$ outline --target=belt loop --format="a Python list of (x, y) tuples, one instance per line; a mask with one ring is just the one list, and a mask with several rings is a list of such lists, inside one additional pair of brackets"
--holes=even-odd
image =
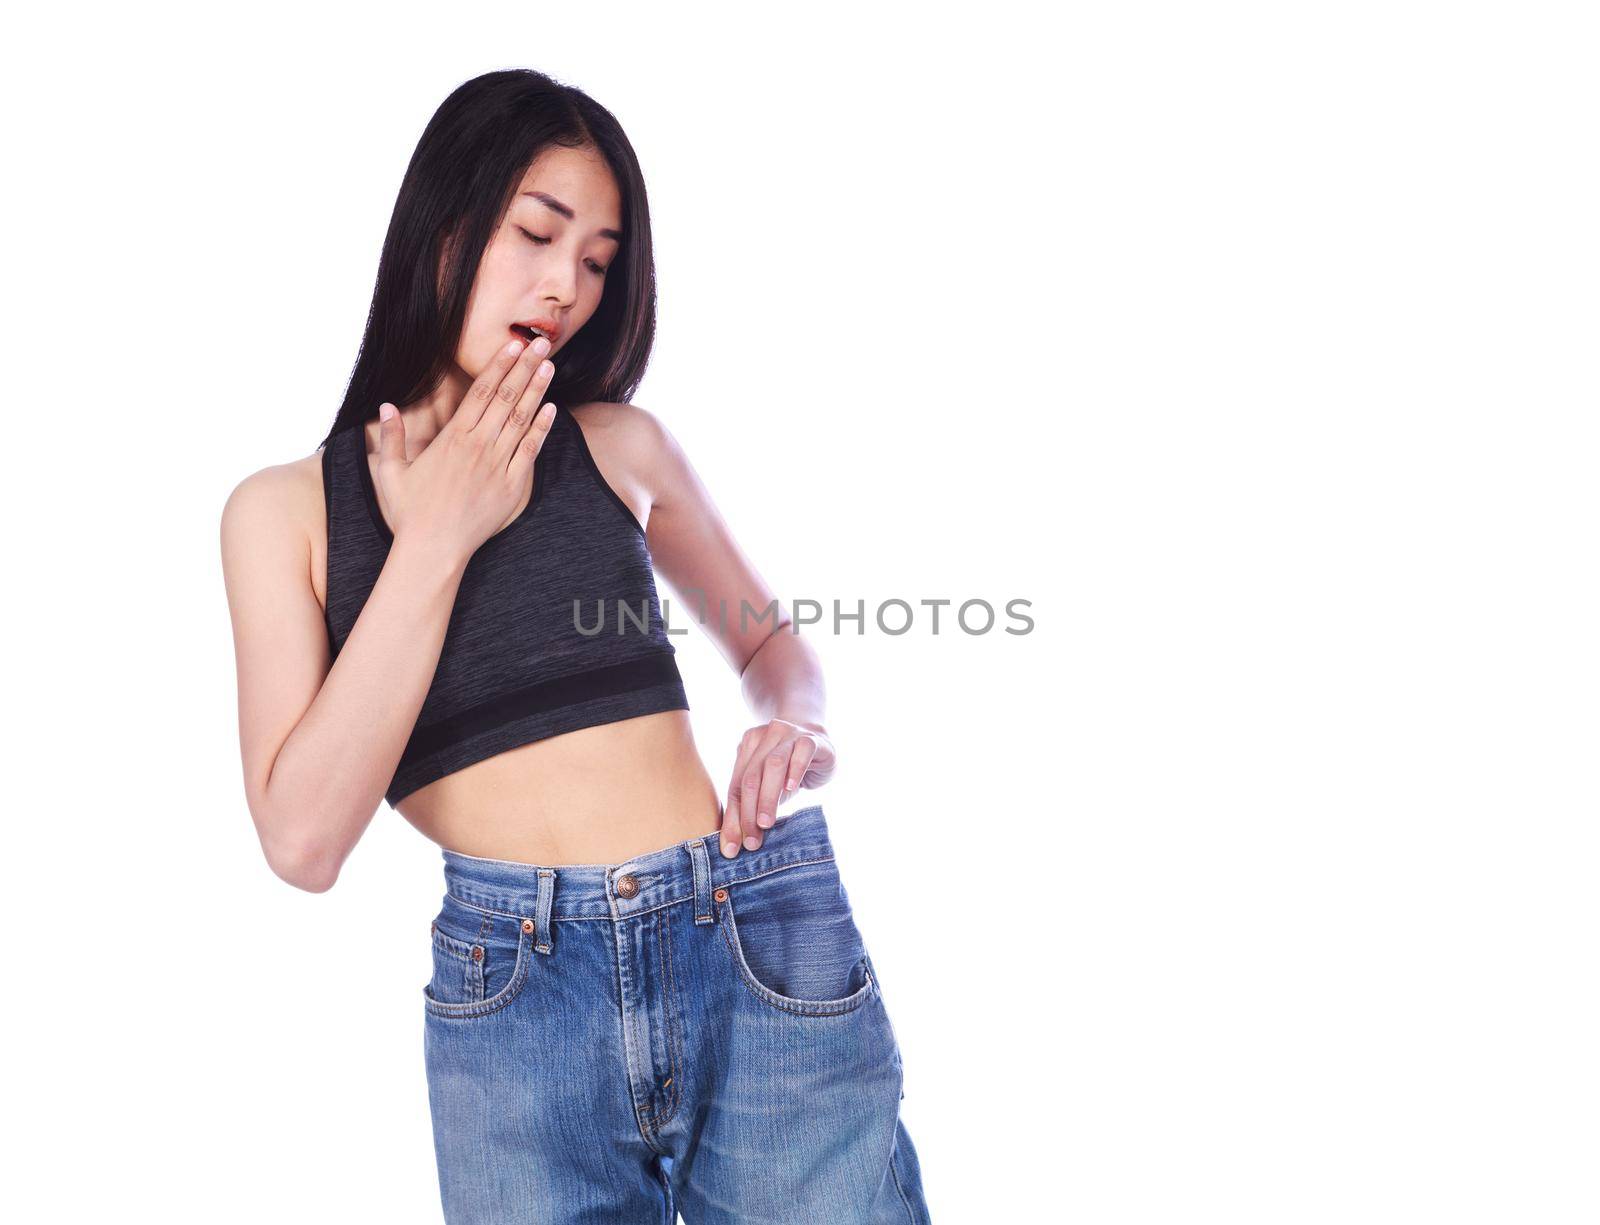
[[(551, 920), (552, 900), (555, 871), (550, 868), (538, 868), (538, 890), (536, 906), (535, 950), (547, 954), (551, 953), (553, 932)], [(539, 938), (542, 934), (544, 943), (539, 943)]]
[(695, 924), (707, 924), (713, 921), (711, 901), (711, 875), (708, 855), (703, 838), (685, 842), (692, 861), (694, 884)]

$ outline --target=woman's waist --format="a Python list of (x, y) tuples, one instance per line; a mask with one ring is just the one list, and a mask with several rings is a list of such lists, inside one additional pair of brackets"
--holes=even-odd
[(520, 746), (476, 763), (418, 789), (402, 801), (398, 809), (418, 830), (442, 847), (462, 854), (532, 863), (608, 863), (718, 829), (721, 813), (719, 795), (696, 748), (686, 710), (672, 710), (590, 727)]
[(718, 851), (716, 834), (692, 835), (621, 859), (582, 863), (544, 864), (529, 860), (510, 861), (444, 850), (445, 881), (450, 903), (509, 916), (532, 916), (541, 909), (541, 894), (551, 894), (550, 921), (630, 917), (697, 896), (708, 904), (720, 887), (774, 876), (788, 869), (806, 869), (836, 860), (827, 820), (821, 803), (810, 803), (784, 816), (758, 850), (742, 852), (735, 860), (724, 859)]

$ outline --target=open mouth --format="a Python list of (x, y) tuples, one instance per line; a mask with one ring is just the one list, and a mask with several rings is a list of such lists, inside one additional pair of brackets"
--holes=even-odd
[(554, 340), (541, 330), (521, 324), (512, 324), (511, 331), (531, 344), (536, 338), (543, 336), (553, 344)]

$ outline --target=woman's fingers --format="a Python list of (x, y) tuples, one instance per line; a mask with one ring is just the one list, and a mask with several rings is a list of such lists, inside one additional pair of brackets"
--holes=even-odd
[(463, 400), (442, 431), (467, 431), (477, 426), (487, 408), (494, 403), (496, 392), (503, 379), (516, 365), (524, 349), (524, 342), (516, 339), (501, 349), (473, 383)]
[(394, 474), (406, 466), (405, 453), (405, 430), (402, 416), (392, 403), (385, 402), (379, 405), (380, 428), (376, 487), (375, 491), (380, 508), (386, 515), (393, 516)]
[(760, 831), (771, 828), (776, 822), (776, 810), (783, 797), (790, 772), (793, 753), (793, 742), (787, 736), (765, 754), (756, 804), (757, 847), (759, 843)]
[(803, 734), (796, 737), (790, 756), (785, 784), (785, 794), (798, 790), (818, 749), (817, 741), (812, 736)]
[(736, 765), (734, 787), (736, 818), (736, 838), (741, 846), (752, 849), (751, 842), (759, 845), (758, 828), (755, 821), (760, 783), (760, 754), (755, 747), (745, 749)]
[[(530, 426), (541, 411), (544, 396), (553, 378), (554, 368), (550, 362), (542, 360), (522, 389), (500, 430), (495, 449), (495, 456), (508, 466), (521, 450), (521, 446)], [(541, 336), (533, 348), (537, 350), (541, 345), (548, 349), (548, 342)]]
[(729, 859), (735, 857), (740, 849), (742, 834), (740, 818), (740, 806), (737, 784), (731, 781), (722, 817), (721, 840), (722, 854)]
[(379, 436), (379, 466), (394, 463), (405, 463), (405, 431), (402, 417), (394, 405), (387, 401), (379, 406), (380, 429)]
[[(748, 829), (753, 829), (754, 808), (753, 797), (747, 797), (745, 783), (749, 765), (761, 748), (761, 728), (750, 728), (742, 737), (730, 779), (728, 791), (728, 800), (723, 816), (721, 843), (723, 854), (728, 857), (734, 857), (743, 845)], [(750, 820), (748, 827), (745, 814), (748, 807)]]
[(518, 482), (527, 479), (533, 464), (552, 428), (557, 409), (553, 403), (546, 403), (533, 417), (529, 428), (520, 431), (520, 440), (515, 447), (508, 465), (508, 471), (513, 480)]
[(524, 350), (500, 381), (474, 430), (483, 437), (489, 451), (504, 462), (509, 456), (500, 452), (498, 446), (505, 424), (531, 382), (536, 381), (543, 366), (542, 355), (548, 351), (548, 341), (542, 336)]
[(751, 728), (742, 738), (730, 782), (722, 817), (720, 834), (723, 854), (731, 859), (741, 848), (755, 850), (763, 844), (763, 832), (778, 823), (777, 807), (785, 797), (799, 789), (813, 764), (824, 755), (825, 737), (798, 729), (786, 720), (775, 720), (763, 727)]
[(788, 748), (789, 738), (780, 726), (770, 726), (764, 735), (752, 744), (739, 776), (741, 841), (744, 849), (755, 850), (762, 844), (762, 831), (775, 823), (775, 812), (788, 771), (789, 755)]
[(808, 760), (801, 780), (811, 775), (814, 779), (812, 786), (821, 786), (829, 780), (837, 768), (837, 759), (835, 747), (829, 737), (824, 733), (812, 733), (808, 737), (814, 741), (814, 750)]

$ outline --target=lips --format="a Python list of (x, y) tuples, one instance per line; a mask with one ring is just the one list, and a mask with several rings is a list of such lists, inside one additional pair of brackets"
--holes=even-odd
[(548, 339), (553, 347), (560, 340), (560, 328), (554, 321), (547, 318), (537, 318), (530, 320), (513, 323), (509, 328), (514, 334), (531, 343), (537, 335), (543, 335)]

